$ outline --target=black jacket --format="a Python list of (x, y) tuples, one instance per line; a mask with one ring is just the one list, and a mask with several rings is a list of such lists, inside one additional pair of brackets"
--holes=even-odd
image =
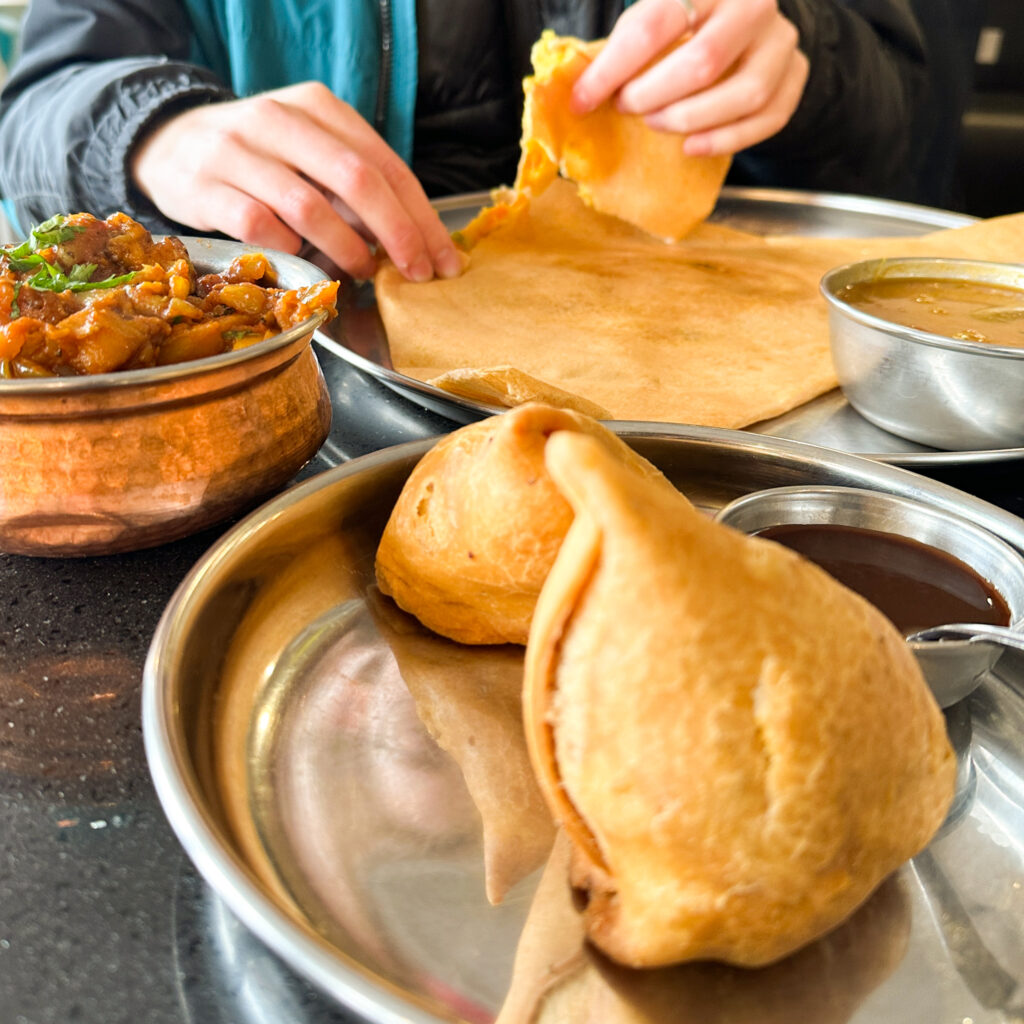
[[(128, 160), (139, 135), (156, 120), (187, 106), (230, 98), (230, 90), (208, 70), (188, 62), (190, 34), (184, 5), (172, 0), (33, 0), (23, 28), (22, 53), (0, 97), (0, 193), (23, 229), (59, 211), (86, 210), (102, 216), (121, 209), (158, 231), (180, 231), (182, 226), (169, 223), (131, 186)], [(907, 0), (779, 0), (784, 13), (796, 24), (812, 69), (801, 106), (783, 132), (735, 158), (730, 182), (860, 193), (931, 202), (922, 169), (914, 164), (912, 140), (931, 132), (928, 71), (924, 47)], [(418, 0), (419, 71), (413, 168), (433, 196), (486, 188), (512, 180), (518, 151), (522, 75), (528, 72), (528, 47), (544, 27), (590, 39), (607, 34), (622, 6), (613, 0)]]

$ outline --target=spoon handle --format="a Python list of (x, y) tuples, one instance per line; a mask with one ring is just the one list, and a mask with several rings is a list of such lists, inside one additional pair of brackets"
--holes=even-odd
[(939, 626), (923, 630), (908, 637), (908, 641), (912, 643), (919, 641), (930, 642), (947, 640), (952, 641), (984, 642), (1018, 650), (1024, 650), (1024, 634), (1008, 628), (994, 625), (957, 623)]

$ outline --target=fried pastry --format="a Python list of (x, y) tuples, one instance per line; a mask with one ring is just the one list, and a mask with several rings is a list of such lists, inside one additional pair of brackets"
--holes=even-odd
[(944, 818), (954, 791), (955, 760), (940, 712), (903, 637), (879, 611), (806, 560), (772, 542), (746, 536), (705, 518), (663, 480), (642, 478), (589, 437), (569, 432), (553, 435), (545, 450), (548, 471), (576, 514), (538, 601), (527, 649), (523, 715), (532, 762), (546, 798), (575, 844), (573, 883), (586, 893), (584, 924), (593, 943), (622, 964), (644, 968), (695, 959), (716, 959), (747, 966), (769, 964), (823, 934), (849, 916), (892, 870), (924, 847)]
[(573, 515), (569, 506), (550, 480), (544, 465), (544, 447), (554, 431), (582, 432), (595, 436), (616, 458), (629, 463), (642, 478), (661, 474), (597, 421), (575, 412), (533, 403), (454, 431), (431, 449), (414, 469), (401, 493), (379, 543), (375, 570), (381, 590), (433, 631), (467, 644), (526, 643), (535, 602)]
[(571, 849), (560, 831), (535, 894), (517, 947), (511, 985), (495, 1024), (778, 1024), (843, 1024), (852, 1018), (859, 1004), (895, 970), (905, 955), (909, 942), (910, 902), (899, 877), (889, 878), (844, 925), (786, 959), (758, 971), (712, 962), (687, 963), (655, 970), (635, 971), (613, 963), (588, 944), (566, 880)]

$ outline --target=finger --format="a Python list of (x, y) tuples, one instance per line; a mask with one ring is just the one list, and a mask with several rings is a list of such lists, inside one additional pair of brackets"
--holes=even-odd
[[(280, 91), (286, 103), (301, 102), (299, 113), (310, 118), (325, 134), (356, 153), (360, 159), (353, 164), (343, 160), (341, 169), (354, 174), (348, 192), (339, 191), (334, 182), (324, 182), (363, 220), (398, 266), (411, 268), (423, 252), (442, 276), (453, 276), (461, 271), (461, 263), (450, 235), (413, 172), (356, 110), (316, 83)], [(404, 217), (409, 217), (416, 230), (405, 244), (402, 230)], [(372, 170), (378, 171), (386, 191), (382, 194)], [(360, 204), (364, 195), (370, 206), (364, 209)]]
[(779, 21), (753, 51), (743, 57), (733, 72), (721, 79), (718, 83), (679, 102), (668, 106), (647, 118), (647, 123), (655, 129), (689, 134), (709, 130), (754, 115), (773, 102), (786, 77), (796, 53), (797, 31), (787, 22)]
[[(404, 208), (378, 168), (354, 147), (360, 142), (325, 130), (305, 111), (294, 108), (272, 96), (254, 97), (251, 110), (261, 127), (258, 141), (264, 155), (291, 168), (320, 187), (336, 195), (351, 208), (385, 249), (402, 272), (412, 280), (427, 280), (433, 276), (433, 268), (425, 241), (416, 223)], [(317, 226), (309, 217), (308, 208), (292, 221), (293, 227), (308, 237), (316, 234)], [(350, 124), (335, 126), (335, 132), (343, 132)]]
[[(355, 229), (334, 210), (328, 198), (317, 188), (285, 164), (261, 154), (242, 151), (231, 165), (231, 184), (244, 182), (244, 187), (234, 186), (254, 202), (248, 205), (236, 201), (232, 209), (223, 216), (227, 224), (220, 227), (245, 241), (266, 245), (272, 231), (279, 232), (280, 228), (266, 224), (266, 212), (297, 240), (306, 239), (342, 269), (356, 278), (367, 278), (373, 275), (376, 263), (368, 246)], [(433, 274), (428, 270), (422, 278), (427, 280)]]
[(740, 3), (725, 1), (714, 8), (692, 38), (623, 86), (618, 101), (619, 109), (628, 113), (646, 114), (709, 87), (722, 78), (747, 50), (761, 45), (764, 38), (776, 25), (783, 22), (772, 0), (744, 0)]
[(270, 208), (242, 190), (225, 182), (211, 181), (205, 185), (202, 199), (189, 223), (199, 231), (218, 231), (245, 242), (267, 248), (295, 254), (301, 246), (301, 238), (283, 224)]
[(640, 0), (625, 11), (617, 21), (605, 45), (576, 81), (570, 99), (570, 109), (577, 114), (589, 113), (612, 95), (668, 46), (678, 40), (691, 26), (691, 7), (680, 0)]
[(773, 136), (790, 120), (799, 102), (806, 84), (808, 72), (808, 62), (802, 53), (797, 53), (788, 70), (781, 86), (771, 103), (756, 114), (710, 131), (689, 135), (684, 141), (684, 152), (695, 157), (736, 153)]

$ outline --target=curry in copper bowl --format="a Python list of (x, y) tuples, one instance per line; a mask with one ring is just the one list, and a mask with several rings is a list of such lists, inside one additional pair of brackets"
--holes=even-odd
[(244, 510), (287, 483), (319, 447), (330, 428), (330, 398), (309, 342), (315, 329), (335, 313), (336, 283), (302, 259), (233, 242), (199, 238), (155, 237), (122, 213), (100, 220), (88, 214), (55, 217), (34, 229), (25, 243), (0, 250), (0, 551), (34, 555), (86, 555), (131, 550), (175, 540)]

